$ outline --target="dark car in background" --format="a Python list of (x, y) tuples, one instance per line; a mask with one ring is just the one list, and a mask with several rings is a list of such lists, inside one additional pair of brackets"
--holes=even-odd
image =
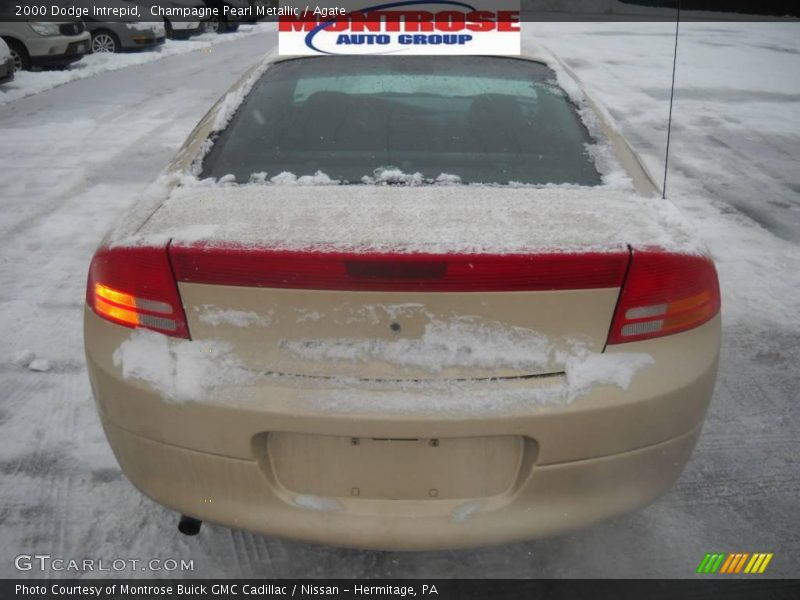
[(13, 80), (15, 71), (13, 58), (12, 57), (11, 52), (7, 44), (0, 38), (0, 84)]
[[(205, 32), (205, 28), (209, 17), (197, 18), (183, 18), (170, 15), (163, 17), (166, 37), (173, 39), (185, 39)], [(206, 6), (202, 0), (128, 0), (129, 2), (141, 6), (142, 20), (157, 19), (151, 12), (151, 7), (157, 6), (165, 9), (188, 8), (201, 9), (205, 10)]]
[[(132, 16), (118, 18), (112, 21), (106, 21), (86, 15), (83, 19), (86, 29), (91, 33), (91, 46), (94, 53), (110, 53), (151, 48), (165, 41), (165, 26), (160, 22), (141, 20)], [(131, 4), (118, 0), (103, 0), (102, 7), (126, 9)], [(93, 5), (98, 3), (94, 0), (74, 0), (76, 6), (91, 9)]]
[[(212, 16), (206, 23), (206, 31), (220, 33), (234, 32), (238, 30), (240, 23), (248, 18), (247, 13), (240, 16), (233, 14), (251, 6), (250, 0), (204, 0), (205, 5), (210, 8), (216, 8), (219, 16)], [(234, 11), (225, 12), (226, 6)]]
[(92, 52), (96, 53), (129, 51), (151, 49), (165, 42), (166, 36), (165, 27), (162, 23), (150, 22), (118, 22), (86, 21), (86, 26), (91, 35)]

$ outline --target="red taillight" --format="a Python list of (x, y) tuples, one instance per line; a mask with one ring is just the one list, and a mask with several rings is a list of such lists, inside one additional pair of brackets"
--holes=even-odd
[(166, 246), (158, 247), (131, 247), (101, 248), (94, 256), (90, 267), (87, 286), (87, 303), (100, 317), (127, 327), (149, 329), (176, 337), (188, 338), (188, 329), (176, 282), (173, 275)]
[(207, 246), (172, 244), (169, 250), (177, 281), (204, 284), (271, 288), (326, 290), (455, 292), (532, 291), (611, 288), (620, 287), (627, 268), (629, 253), (538, 254), (532, 255), (357, 253), (314, 251), (289, 251), (264, 248)]
[(708, 257), (653, 251), (639, 251), (634, 249), (629, 270), (620, 296), (608, 342), (614, 344), (629, 342), (674, 334), (694, 328), (712, 319), (720, 310), (720, 295), (717, 274), (713, 263)]

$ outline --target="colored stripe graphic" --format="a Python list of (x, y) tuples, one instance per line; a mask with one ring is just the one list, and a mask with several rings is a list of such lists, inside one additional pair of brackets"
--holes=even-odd
[(758, 554), (754, 554), (752, 559), (745, 569), (744, 573), (753, 574), (758, 574), (763, 573), (773, 556), (772, 553), (762, 553)]
[(742, 569), (749, 555), (748, 553), (745, 553), (739, 561), (734, 572), (738, 574)]
[(713, 574), (716, 573), (726, 556), (726, 553), (707, 553), (697, 569), (697, 573)]
[(732, 572), (733, 567), (734, 568), (738, 561), (737, 559), (738, 555), (734, 554), (729, 554), (722, 567), (719, 573), (727, 573)]
[(773, 553), (706, 553), (703, 559), (697, 568), (696, 572), (700, 574), (763, 574), (773, 557)]

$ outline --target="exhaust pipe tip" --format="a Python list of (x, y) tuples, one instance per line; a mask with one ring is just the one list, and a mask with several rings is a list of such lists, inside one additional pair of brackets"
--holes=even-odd
[(202, 521), (185, 515), (181, 515), (178, 526), (178, 530), (184, 535), (189, 536), (194, 536), (198, 535), (201, 529)]

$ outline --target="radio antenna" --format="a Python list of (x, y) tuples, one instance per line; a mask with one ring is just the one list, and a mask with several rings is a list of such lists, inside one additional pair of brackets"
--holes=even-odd
[(662, 199), (666, 199), (668, 167), (669, 165), (670, 147), (675, 87), (677, 63), (678, 46), (681, 17), (681, 0), (677, 0), (677, 9), (675, 37), (672, 76), (672, 80), (670, 96), (669, 111), (667, 134), (664, 175), (662, 191)]

